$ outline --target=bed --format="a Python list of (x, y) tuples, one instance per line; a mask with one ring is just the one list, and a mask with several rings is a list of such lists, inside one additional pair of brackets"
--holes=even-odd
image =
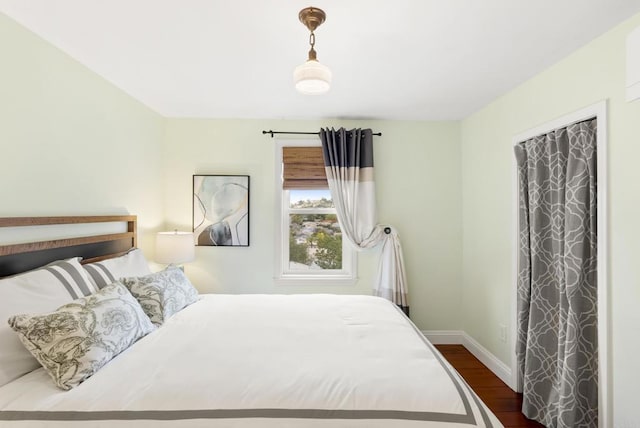
[[(57, 387), (42, 366), (0, 386), (0, 426), (33, 427), (308, 427), (502, 427), (497, 419), (405, 315), (392, 303), (374, 296), (312, 295), (211, 295), (200, 295), (196, 301), (168, 318), (162, 325), (135, 342), (75, 388), (65, 391)], [(34, 243), (0, 246), (0, 273), (4, 276), (35, 268), (61, 258), (80, 255), (86, 263), (119, 258), (135, 245), (136, 216), (95, 217), (0, 219), (0, 226), (19, 227), (28, 225), (88, 222), (123, 222), (127, 230), (120, 233)]]

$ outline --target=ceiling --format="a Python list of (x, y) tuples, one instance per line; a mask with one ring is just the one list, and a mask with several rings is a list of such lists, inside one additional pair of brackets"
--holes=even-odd
[[(640, 0), (335, 0), (234, 0), (0, 0), (0, 10), (162, 115), (171, 117), (264, 118), (334, 118), (451, 120), (464, 118), (520, 83), (533, 76), (640, 10)], [(308, 31), (298, 20), (298, 10), (311, 5), (324, 9), (328, 20), (316, 31), (318, 59), (333, 70), (333, 86), (326, 95), (306, 96), (296, 93), (292, 80), (293, 67), (305, 61), (308, 49)]]

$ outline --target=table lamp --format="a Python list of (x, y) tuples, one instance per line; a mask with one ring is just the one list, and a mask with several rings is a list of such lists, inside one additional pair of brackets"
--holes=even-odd
[[(195, 250), (193, 232), (182, 232), (175, 230), (171, 232), (158, 232), (156, 238), (156, 242), (155, 261), (162, 264), (168, 264), (179, 265), (186, 262), (192, 262), (195, 258)], [(179, 267), (184, 270), (182, 266)]]

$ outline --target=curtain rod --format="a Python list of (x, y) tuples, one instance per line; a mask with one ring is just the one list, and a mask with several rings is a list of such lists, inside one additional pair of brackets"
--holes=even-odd
[[(283, 134), (304, 135), (318, 135), (321, 133), (317, 132), (301, 132), (279, 131), (273, 131), (271, 130), (267, 131), (263, 130), (261, 134), (270, 134), (272, 139), (274, 136), (274, 134)], [(372, 135), (377, 136), (382, 136), (381, 132), (377, 133), (372, 133)]]

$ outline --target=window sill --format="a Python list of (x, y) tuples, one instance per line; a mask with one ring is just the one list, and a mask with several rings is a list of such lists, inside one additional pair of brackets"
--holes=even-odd
[(290, 285), (313, 286), (352, 286), (356, 284), (358, 280), (358, 277), (346, 276), (321, 277), (317, 276), (311, 277), (309, 276), (289, 275), (287, 276), (275, 277), (273, 282), (277, 285), (285, 285), (292, 286)]

